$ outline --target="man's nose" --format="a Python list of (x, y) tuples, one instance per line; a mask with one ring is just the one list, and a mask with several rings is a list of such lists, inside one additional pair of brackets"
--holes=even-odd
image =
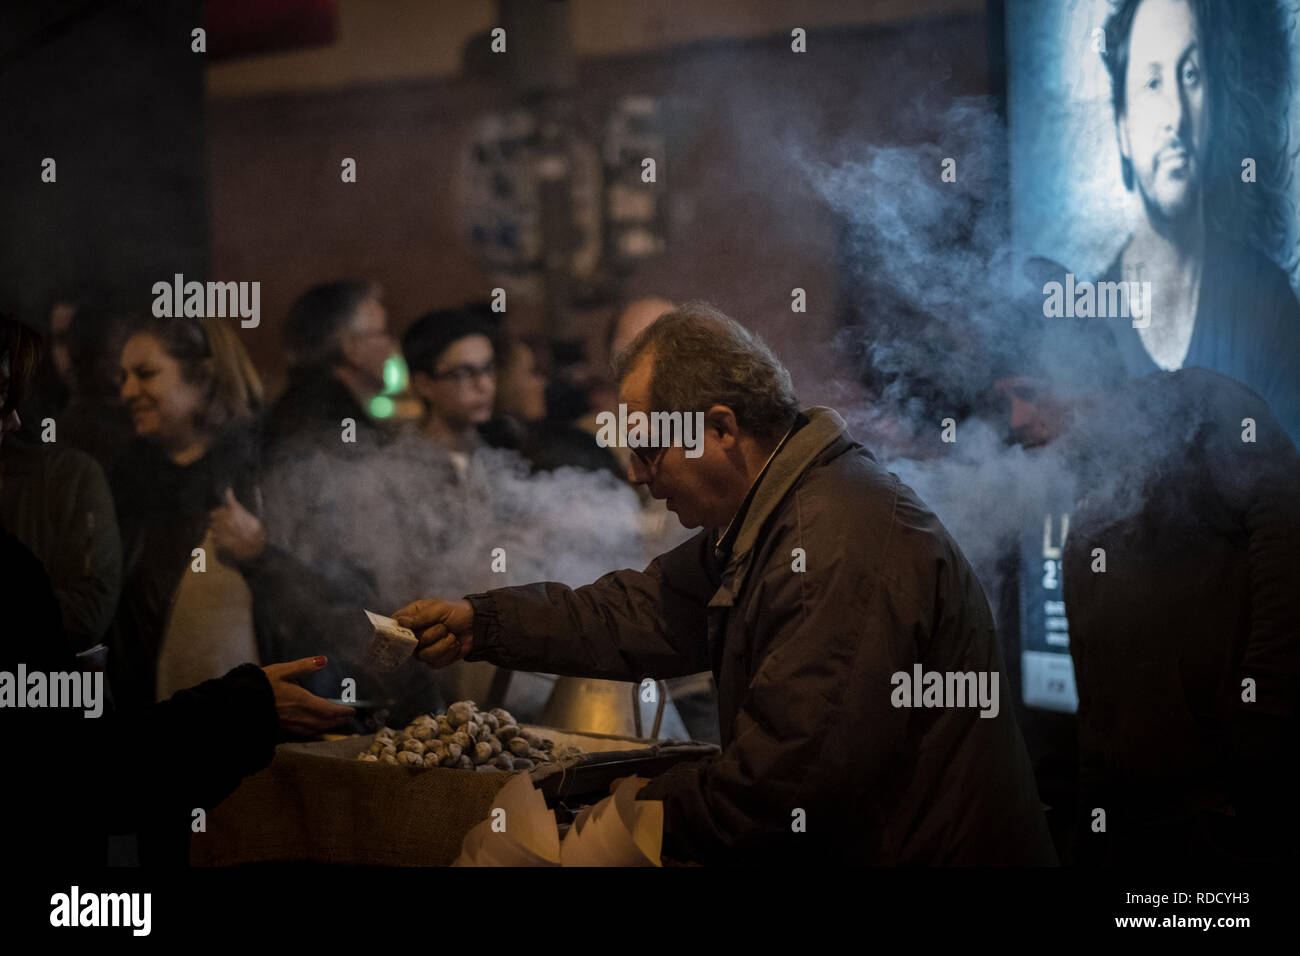
[(1181, 139), (1185, 136), (1186, 131), (1185, 126), (1189, 113), (1187, 101), (1187, 94), (1181, 83), (1176, 83), (1165, 86), (1169, 93), (1167, 105), (1169, 112), (1167, 125), (1170, 132)]
[(132, 376), (126, 376), (123, 380), (120, 389), (120, 398), (124, 401), (128, 401), (138, 393), (138, 387)]
[(1180, 85), (1177, 99), (1176, 126), (1174, 130), (1185, 147), (1191, 147), (1191, 111), (1188, 92)]
[(4, 433), (18, 431), (21, 427), (21, 420), (16, 409), (13, 409), (0, 420), (0, 432)]
[(635, 453), (629, 455), (627, 474), (628, 481), (633, 485), (649, 484), (649, 478), (648, 470)]

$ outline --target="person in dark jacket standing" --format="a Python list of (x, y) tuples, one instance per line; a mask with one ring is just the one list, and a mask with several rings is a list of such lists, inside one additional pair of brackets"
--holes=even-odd
[[(321, 447), (342, 454), (368, 454), (388, 439), (387, 429), (368, 415), (366, 403), (384, 390), (385, 365), (399, 350), (388, 328), (388, 318), (377, 286), (364, 280), (341, 280), (314, 286), (294, 301), (286, 321), (285, 342), (291, 361), (288, 387), (266, 414), (262, 435), (269, 458), (298, 454), (304, 449)], [(355, 441), (341, 441), (345, 420), (352, 421)]]
[[(315, 697), (293, 681), (325, 666), (321, 656), (260, 667), (246, 663), (156, 704), (110, 713), (92, 675), (81, 675), (55, 594), (40, 561), (0, 522), (0, 685), (0, 738), (12, 763), (24, 772), (0, 793), (0, 817), (7, 863), (30, 875), (38, 866), (66, 872), (105, 864), (106, 834), (126, 832), (166, 817), (179, 850), (183, 850), (194, 808), (215, 808), (243, 779), (271, 761), (277, 734), (317, 734), (349, 718), (352, 710)], [(40, 359), (40, 339), (16, 321), (0, 314), (0, 445), (22, 425), (17, 411)], [(39, 707), (28, 697), (32, 674), (44, 674), (46, 687), (55, 687), (55, 675), (71, 675), (87, 691), (75, 705), (42, 696)], [(202, 760), (177, 759), (192, 752), (195, 740), (203, 744)]]
[[(168, 698), (177, 690), (220, 675), (242, 661), (263, 662), (301, 656), (294, 651), (318, 648), (321, 634), (348, 634), (347, 625), (360, 616), (355, 607), (338, 607), (329, 583), (286, 552), (269, 544), (259, 519), (260, 473), (255, 417), (260, 405), (260, 381), (234, 331), (219, 319), (163, 319), (145, 323), (130, 336), (122, 353), (122, 393), (138, 436), (113, 473), (112, 482), (122, 540), (122, 589), (111, 643), (110, 666), (114, 695), (124, 703), (141, 705)], [(325, 697), (336, 697), (348, 662), (339, 659), (310, 678), (311, 690)]]
[(1235, 380), (1205, 368), (1155, 373), (1098, 396), (1076, 411), (1079, 421), (1060, 439), (1074, 460), (1083, 493), (1074, 510), (1063, 556), (1064, 591), (1070, 618), (1070, 646), (1079, 692), (1080, 813), (1076, 816), (1081, 860), (1101, 864), (1290, 862), (1300, 848), (1295, 812), (1300, 792), (1294, 765), (1300, 729), (1300, 455), (1262, 397)]
[(619, 356), (620, 402), (633, 412), (678, 412), (704, 424), (698, 437), (681, 428), (674, 444), (635, 448), (629, 474), (700, 534), (652, 562), (645, 572), (617, 571), (575, 590), (551, 582), (493, 590), (458, 601), (430, 599), (399, 609), (395, 617), (420, 635), (419, 659), (434, 668), (465, 657), (508, 667), (631, 681), (712, 671), (718, 686), (722, 752), (715, 758), (681, 765), (644, 785), (639, 796), (665, 804), (665, 855), (707, 863), (1053, 864), (1055, 857), (1023, 741), (1014, 720), (990, 611), (972, 569), (939, 521), (913, 493), (846, 434), (842, 419), (828, 408), (799, 411), (788, 374), (762, 342), (709, 305), (691, 304), (660, 317)]

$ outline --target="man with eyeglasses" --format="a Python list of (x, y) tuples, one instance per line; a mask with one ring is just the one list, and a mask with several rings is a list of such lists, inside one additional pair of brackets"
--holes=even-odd
[(630, 411), (704, 413), (702, 453), (688, 457), (683, 446), (635, 449), (629, 473), (699, 535), (652, 561), (644, 572), (620, 569), (578, 589), (551, 582), (495, 589), (459, 600), (428, 599), (403, 607), (394, 616), (420, 636), (418, 658), (435, 669), (463, 659), (519, 669), (634, 682), (712, 671), (718, 685), (722, 751), (714, 758), (680, 764), (642, 786), (639, 798), (663, 801), (666, 856), (705, 863), (791, 865), (806, 863), (1051, 864), (1055, 857), (1023, 740), (1010, 707), (977, 709), (971, 701), (922, 702), (898, 694), (899, 675), (969, 673), (1009, 700), (990, 611), (972, 568), (933, 513), (846, 432), (843, 420), (830, 408), (799, 409), (789, 375), (764, 343), (719, 311), (696, 302), (659, 317), (618, 358), (620, 397)]
[[(341, 280), (314, 286), (298, 298), (290, 308), (285, 331), (285, 342), (291, 362), (288, 387), (269, 412), (264, 423), (264, 440), (271, 454), (292, 453), (306, 445), (342, 453), (365, 453), (387, 440), (387, 430), (366, 413), (369, 401), (384, 390), (384, 367), (398, 347), (388, 328), (388, 320), (377, 285), (363, 280)], [(343, 441), (345, 418), (355, 422), (355, 441)]]

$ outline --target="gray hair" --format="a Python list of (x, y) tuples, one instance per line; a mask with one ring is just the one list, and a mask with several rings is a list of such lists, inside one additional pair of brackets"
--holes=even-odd
[(725, 405), (733, 411), (740, 429), (761, 438), (779, 437), (791, 426), (800, 411), (790, 375), (768, 347), (759, 337), (709, 304), (695, 300), (661, 316), (639, 334), (615, 359), (614, 369), (617, 381), (621, 382), (643, 354), (650, 353), (654, 361), (649, 392), (651, 411), (705, 412), (713, 405)]

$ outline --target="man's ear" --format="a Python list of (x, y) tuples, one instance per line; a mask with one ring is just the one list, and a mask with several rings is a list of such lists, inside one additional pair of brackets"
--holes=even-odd
[(737, 421), (733, 412), (727, 405), (714, 405), (705, 414), (705, 428), (713, 430), (718, 434), (719, 441), (724, 449), (731, 447), (740, 437), (740, 433)]

